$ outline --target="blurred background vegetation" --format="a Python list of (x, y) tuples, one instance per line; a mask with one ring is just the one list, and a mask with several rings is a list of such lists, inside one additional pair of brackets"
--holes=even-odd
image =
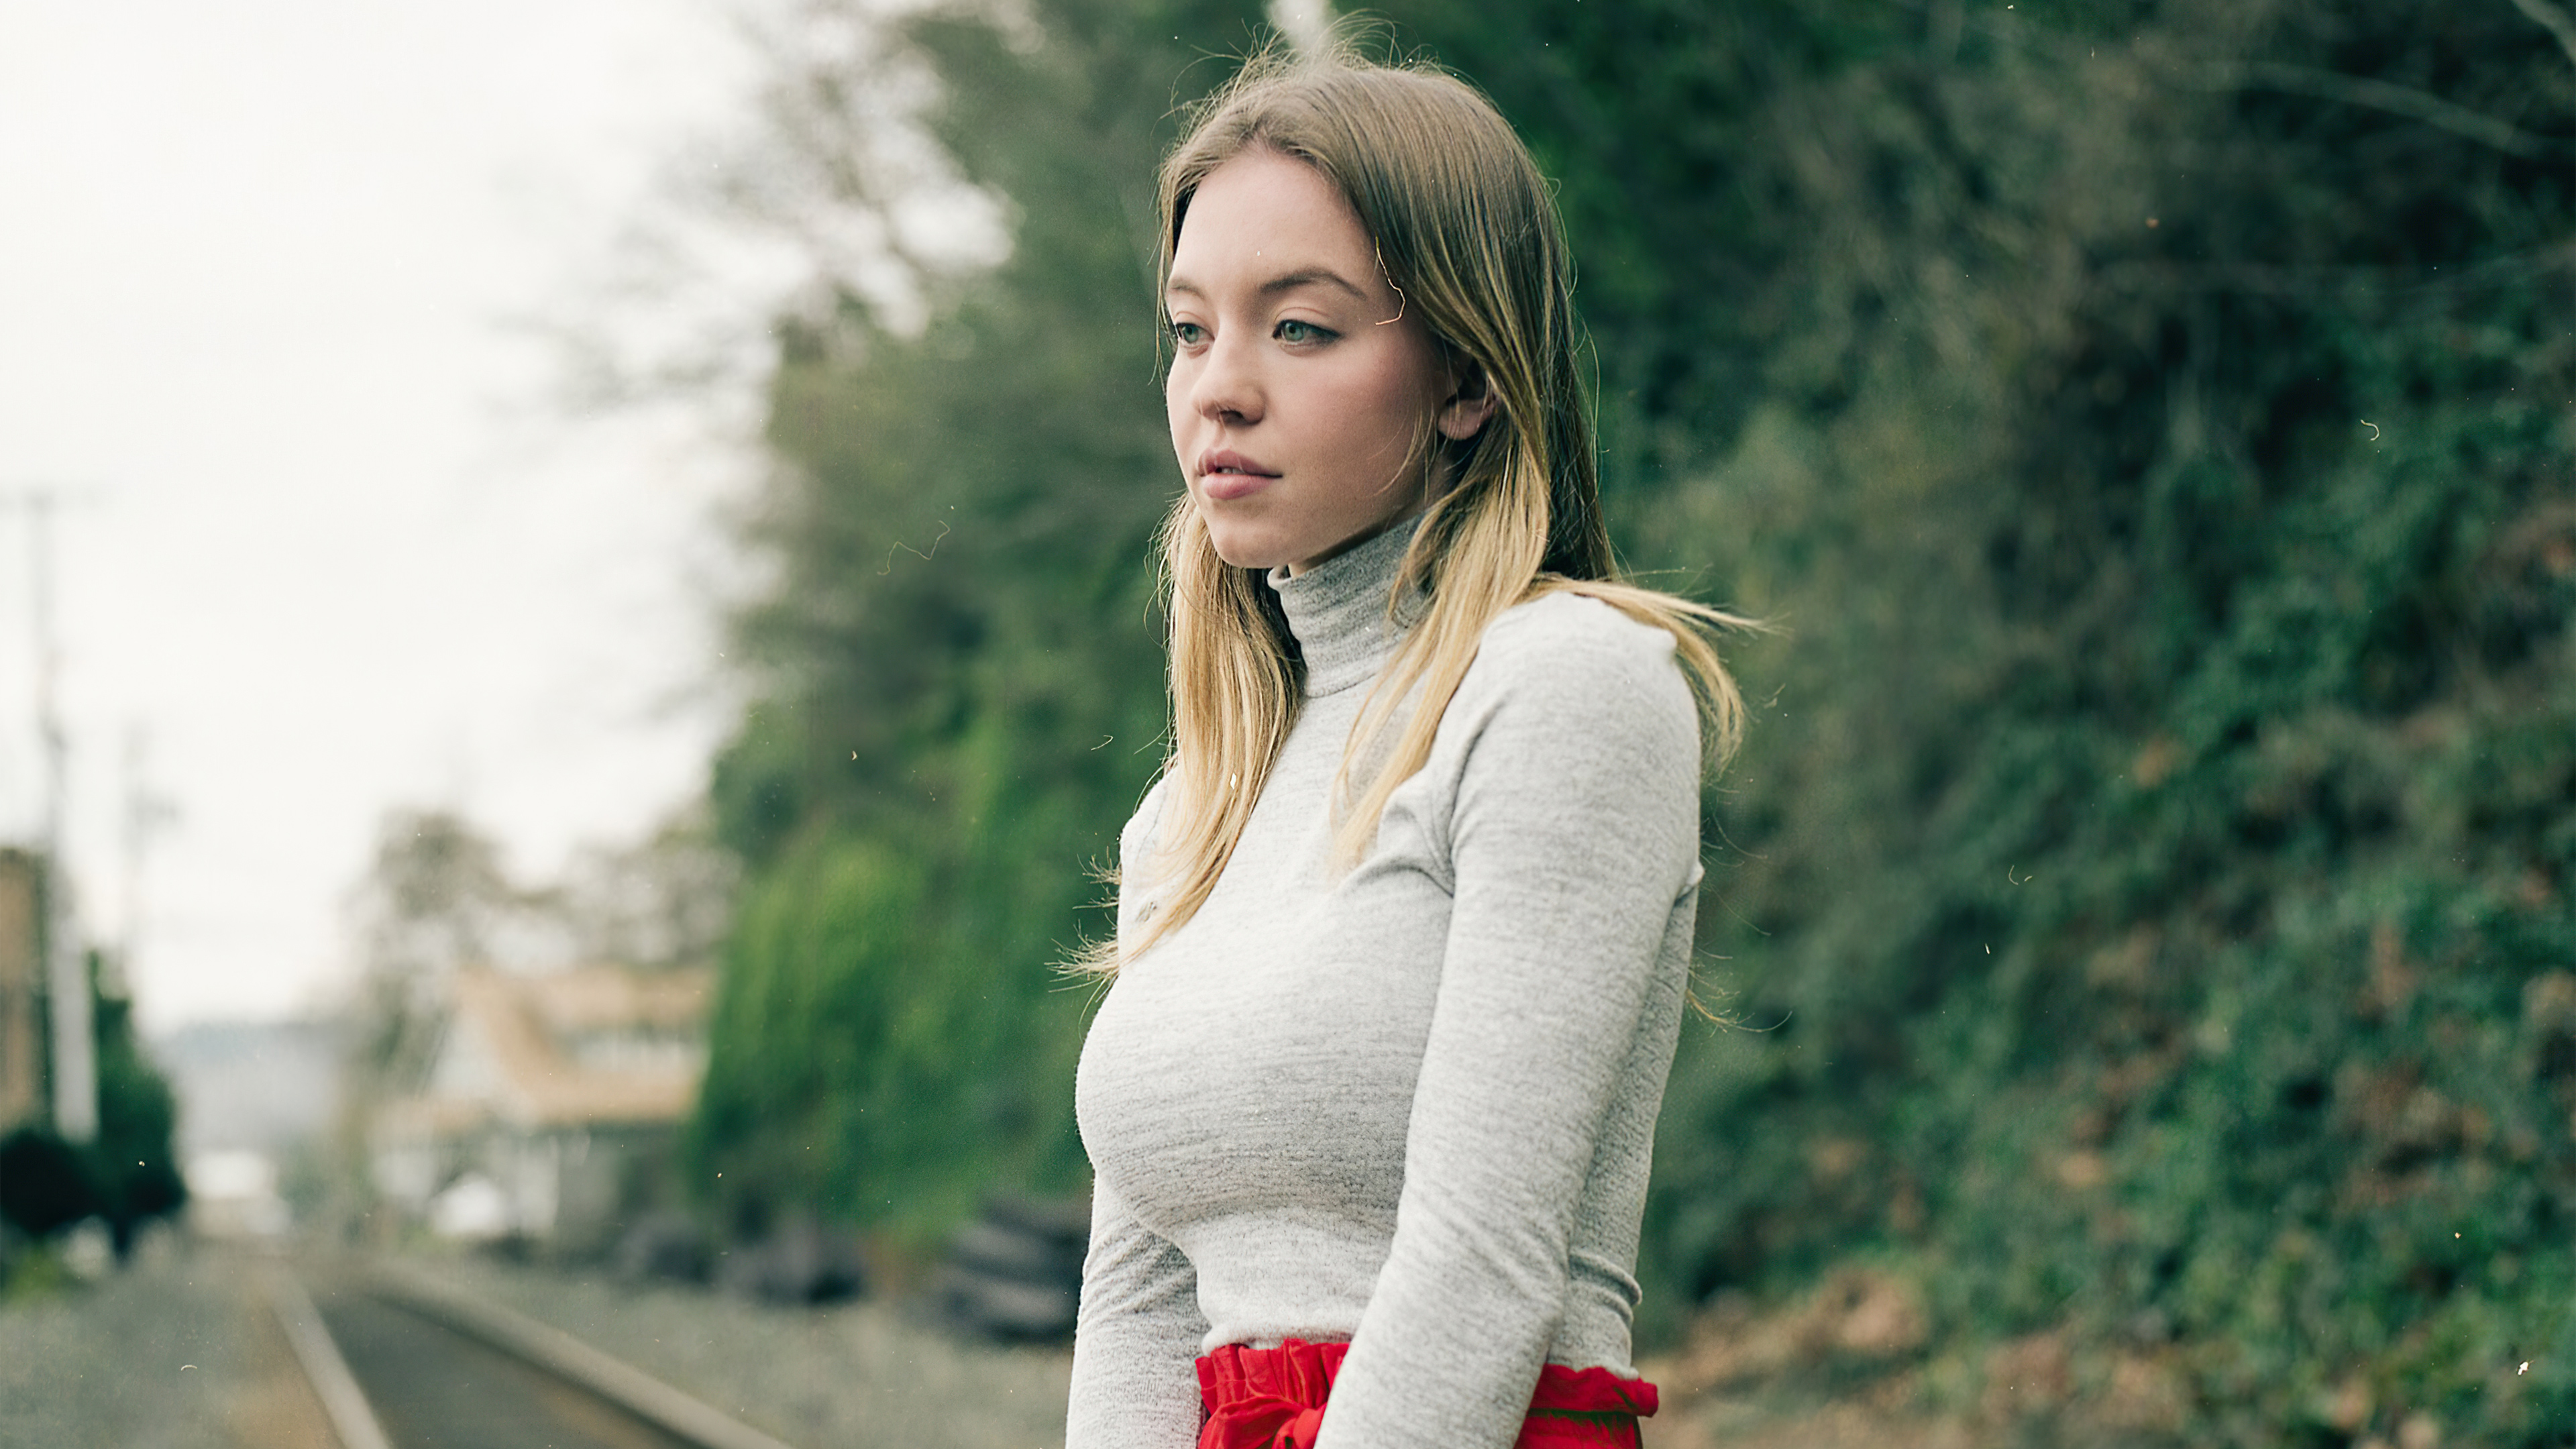
[[(1761, 715), (1743, 757), (1710, 791), (1702, 982), (1737, 1024), (1687, 1029), (1658, 1148), (1641, 1333), (1686, 1391), (1764, 1377), (1838, 1396), (1894, 1382), (1929, 1412), (2003, 1414), (2026, 1435), (2230, 1443), (2562, 1443), (2576, 1416), (2576, 135), (2576, 23), (2546, 0), (1925, 0), (1389, 1), (1383, 46), (1450, 65), (1488, 90), (1560, 185), (1594, 345), (1613, 534), (1631, 568), (1786, 626), (1735, 661)], [(906, 234), (882, 177), (902, 129), (868, 98), (890, 73), (931, 83), (919, 120), (953, 172), (1002, 202), (1008, 258), (971, 274), (918, 266), (905, 308), (839, 284), (818, 245), (816, 304), (779, 317), (764, 440), (774, 465), (740, 524), (763, 575), (734, 622), (749, 704), (712, 777), (713, 831), (744, 868), (688, 1175), (738, 1226), (813, 1208), (902, 1241), (929, 1242), (987, 1195), (1080, 1189), (1069, 1077), (1091, 999), (1053, 966), (1102, 916), (1091, 876), (1159, 759), (1163, 698), (1148, 535), (1176, 484), (1159, 414), (1149, 188), (1179, 104), (1211, 89), (1264, 26), (1257, 5), (1209, 0), (1032, 0), (1006, 21), (813, 0), (775, 53), (768, 158), (846, 214)]]

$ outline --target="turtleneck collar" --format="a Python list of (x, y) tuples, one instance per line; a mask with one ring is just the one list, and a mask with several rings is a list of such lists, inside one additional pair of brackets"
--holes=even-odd
[(1389, 599), (1403, 558), (1419, 523), (1408, 519), (1293, 578), (1282, 568), (1271, 569), (1267, 581), (1278, 596), (1305, 663), (1307, 696), (1320, 698), (1371, 679), (1402, 637), (1402, 629), (1388, 618)]

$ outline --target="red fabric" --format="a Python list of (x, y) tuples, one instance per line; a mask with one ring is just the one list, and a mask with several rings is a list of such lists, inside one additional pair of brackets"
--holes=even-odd
[[(1198, 1449), (1310, 1449), (1320, 1428), (1331, 1385), (1348, 1347), (1341, 1343), (1311, 1344), (1293, 1338), (1278, 1348), (1263, 1350), (1227, 1344), (1196, 1361), (1206, 1415)], [(1637, 1420), (1656, 1412), (1659, 1397), (1653, 1383), (1619, 1377), (1600, 1367), (1574, 1370), (1548, 1364), (1542, 1370), (1516, 1449), (1636, 1449), (1640, 1442)]]

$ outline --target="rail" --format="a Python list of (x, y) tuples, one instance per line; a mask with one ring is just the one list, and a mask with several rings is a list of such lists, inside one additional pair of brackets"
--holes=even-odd
[(264, 1293), (343, 1449), (422, 1449), (489, 1442), (523, 1442), (528, 1423), (497, 1427), (497, 1417), (519, 1414), (547, 1421), (547, 1442), (595, 1445), (603, 1449), (791, 1449), (785, 1443), (568, 1334), (398, 1264), (378, 1262), (328, 1269), (314, 1279), (324, 1288), (319, 1301), (293, 1267), (275, 1263), (264, 1272)]

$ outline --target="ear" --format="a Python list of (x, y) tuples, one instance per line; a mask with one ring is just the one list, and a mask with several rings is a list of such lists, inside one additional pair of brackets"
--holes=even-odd
[(1498, 404), (1484, 369), (1475, 362), (1461, 359), (1456, 365), (1454, 386), (1440, 406), (1434, 422), (1438, 431), (1451, 441), (1465, 441), (1476, 436), (1492, 417)]

